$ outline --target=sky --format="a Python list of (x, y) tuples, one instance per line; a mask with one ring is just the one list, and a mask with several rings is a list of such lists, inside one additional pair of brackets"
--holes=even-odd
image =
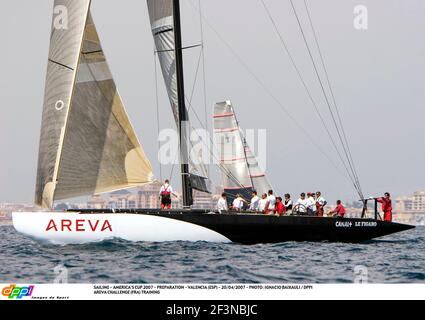
[[(418, 0), (307, 0), (358, 172), (365, 195), (374, 196), (389, 191), (395, 196), (408, 195), (425, 187), (425, 122), (425, 1)], [(243, 129), (267, 129), (267, 173), (277, 194), (319, 190), (330, 200), (352, 201), (358, 198), (349, 180), (342, 174), (343, 170), (330, 141), (289, 60), (260, 0), (201, 0), (204, 33), (207, 116), (210, 122), (214, 102), (232, 100)], [(2, 38), (0, 84), (0, 202), (33, 202), (40, 128), (53, 2), (49, 0), (24, 0), (20, 1), (2, 1), (0, 5), (0, 30)], [(92, 1), (92, 12), (108, 62), (131, 120), (146, 152), (152, 163), (156, 177), (160, 178), (160, 168), (157, 158), (158, 145), (157, 138), (154, 48), (145, 0)], [(329, 127), (333, 128), (329, 114), (289, 0), (264, 0), (268, 7)], [(199, 44), (201, 40), (198, 0), (181, 0), (184, 46)], [(186, 51), (184, 60), (186, 89), (192, 91), (200, 48)], [(173, 120), (163, 83), (159, 82), (160, 129), (173, 128)], [(318, 58), (302, 0), (293, 0), (315, 58)], [(354, 7), (362, 5), (368, 9), (368, 28), (360, 31), (354, 27)], [(193, 103), (201, 117), (205, 117), (202, 83), (199, 79), (195, 84)], [(178, 189), (180, 179), (175, 173), (171, 179)], [(161, 169), (164, 177), (170, 175), (171, 167)], [(327, 157), (322, 154), (314, 144), (319, 145)], [(341, 169), (336, 169), (329, 158)], [(313, 139), (312, 143), (303, 130)]]

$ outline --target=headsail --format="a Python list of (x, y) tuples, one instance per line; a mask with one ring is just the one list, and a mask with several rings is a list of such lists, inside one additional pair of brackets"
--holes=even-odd
[(220, 164), (223, 168), (221, 175), (221, 181), (225, 191), (231, 198), (238, 193), (249, 199), (251, 190), (256, 190), (260, 193), (264, 193), (272, 188), (265, 174), (261, 172), (257, 161), (255, 157), (252, 153), (240, 128), (235, 115), (233, 107), (230, 101), (222, 102), (216, 104), (214, 110), (214, 133), (215, 143), (217, 147)]
[(55, 13), (65, 14), (66, 24), (59, 23), (58, 16), (54, 16), (52, 30), (41, 132), (36, 191), (36, 203), (44, 207), (52, 207), (55, 200), (99, 193), (137, 186), (152, 182), (153, 177), (151, 165), (144, 153), (126, 113), (104, 55), (96, 29), (90, 14), (90, 0), (55, 0)]
[[(147, 0), (148, 9), (155, 46), (162, 72), (171, 107), (177, 126), (179, 126), (178, 97), (176, 65), (175, 42), (174, 26), (173, 7), (173, 0)], [(207, 185), (204, 177), (208, 177), (208, 171), (205, 164), (202, 163), (201, 156), (194, 155), (197, 159), (189, 158), (190, 171), (192, 176), (191, 179), (193, 188), (202, 191), (208, 191)]]
[(254, 189), (259, 193), (265, 193), (273, 189), (264, 171), (260, 167), (257, 159), (250, 148), (246, 142), (245, 138), (243, 137), (244, 141), (246, 158), (250, 175)]

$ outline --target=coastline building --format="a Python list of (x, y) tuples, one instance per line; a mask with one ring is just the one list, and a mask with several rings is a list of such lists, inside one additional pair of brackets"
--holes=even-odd
[(137, 207), (140, 208), (156, 209), (161, 207), (159, 195), (159, 191), (162, 185), (157, 179), (153, 183), (140, 187), (137, 190)]
[(421, 190), (423, 191), (418, 191), (413, 194), (413, 196), (407, 196), (401, 197), (396, 199), (396, 211), (399, 213), (420, 213), (425, 214), (425, 190)]
[(102, 196), (98, 195), (93, 195), (87, 202), (87, 209), (93, 209), (97, 210), (104, 209), (107, 207), (107, 202)]
[(129, 191), (127, 190), (120, 190), (110, 194), (107, 203), (107, 208), (118, 209), (135, 209), (137, 206), (137, 196)]

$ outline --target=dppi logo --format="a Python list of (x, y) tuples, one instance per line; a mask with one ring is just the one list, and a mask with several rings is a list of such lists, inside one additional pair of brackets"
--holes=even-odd
[(2, 295), (9, 298), (10, 299), (14, 299), (14, 298), (18, 299), (22, 299), (24, 297), (30, 297), (32, 294), (34, 287), (35, 286), (21, 287), (17, 287), (17, 286), (13, 284), (9, 286), (2, 289)]

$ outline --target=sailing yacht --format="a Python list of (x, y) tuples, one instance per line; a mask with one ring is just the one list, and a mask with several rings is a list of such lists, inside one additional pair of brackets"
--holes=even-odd
[[(26, 236), (56, 244), (78, 244), (116, 238), (132, 241), (192, 241), (235, 242), (244, 244), (273, 243), (288, 241), (325, 241), (359, 242), (414, 228), (407, 225), (366, 218), (340, 220), (331, 218), (296, 216), (278, 217), (247, 212), (218, 214), (215, 210), (196, 210), (191, 208), (193, 190), (208, 191), (204, 170), (190, 159), (187, 124), (189, 117), (185, 103), (180, 12), (180, 0), (147, 0), (153, 35), (172, 110), (180, 136), (180, 154), (183, 202), (184, 208), (179, 210), (131, 209), (88, 210), (59, 212), (52, 211), (55, 201), (76, 197), (110, 192), (150, 184), (154, 179), (152, 167), (136, 135), (121, 99), (107, 62), (90, 10), (91, 0), (55, 0), (53, 5), (67, 8), (68, 19), (66, 29), (53, 18), (40, 140), (36, 192), (36, 204), (46, 209), (46, 212), (13, 212), (13, 223), (16, 230)], [(241, 192), (256, 188), (269, 189), (270, 183), (260, 171), (241, 132), (231, 102), (217, 103), (215, 110), (216, 135), (231, 134), (237, 143), (240, 159), (228, 159), (226, 154), (222, 154), (222, 164), (226, 170), (226, 192), (232, 194), (232, 189)], [(232, 126), (235, 130), (222, 130)]]

